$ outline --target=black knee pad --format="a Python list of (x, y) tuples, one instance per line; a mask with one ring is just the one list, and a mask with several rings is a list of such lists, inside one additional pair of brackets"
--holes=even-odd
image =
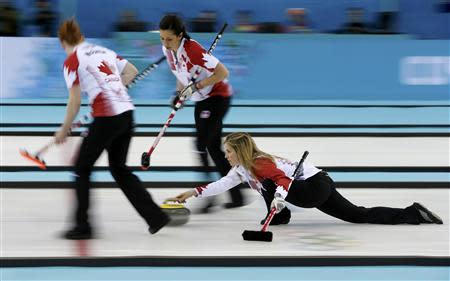
[[(291, 211), (286, 207), (279, 213), (274, 215), (270, 224), (271, 225), (289, 224), (291, 216)], [(263, 220), (261, 220), (261, 224), (262, 226), (265, 222), (270, 212), (269, 212)]]
[(274, 193), (276, 189), (277, 186), (273, 180), (269, 179), (266, 179), (261, 182), (266, 192), (270, 193)]

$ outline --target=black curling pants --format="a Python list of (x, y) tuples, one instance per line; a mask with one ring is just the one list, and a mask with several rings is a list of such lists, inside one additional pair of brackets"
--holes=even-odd
[[(230, 97), (213, 96), (196, 103), (195, 108), (196, 139), (197, 149), (200, 155), (203, 166), (207, 171), (209, 167), (208, 158), (206, 151), (208, 152), (222, 177), (226, 175), (231, 168), (222, 149), (222, 138), (223, 120), (230, 107)], [(236, 203), (243, 202), (243, 196), (239, 186), (238, 186), (229, 190), (232, 201)]]
[(286, 201), (299, 207), (308, 208), (316, 208), (329, 215), (342, 220), (353, 223), (388, 224), (420, 224), (421, 218), (417, 210), (411, 206), (404, 208), (376, 207), (368, 208), (355, 205), (342, 196), (336, 189), (333, 181), (326, 172), (321, 172), (305, 180), (294, 180), (286, 197)]
[(141, 182), (129, 169), (126, 165), (126, 160), (129, 146), (133, 131), (133, 111), (128, 111), (119, 115), (111, 117), (96, 117), (90, 126), (88, 135), (83, 139), (75, 166), (75, 185), (77, 201), (77, 206), (75, 214), (76, 226), (83, 228), (90, 228), (88, 213), (90, 198), (90, 177), (94, 164), (105, 148), (108, 153), (109, 169), (115, 180), (127, 198), (136, 210), (145, 221), (150, 224), (151, 219), (163, 214), (158, 205), (156, 205), (148, 191), (144, 188)]

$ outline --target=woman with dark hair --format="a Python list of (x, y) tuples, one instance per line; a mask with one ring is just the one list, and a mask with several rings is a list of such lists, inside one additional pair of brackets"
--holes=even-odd
[(224, 140), (226, 157), (233, 167), (226, 176), (215, 182), (189, 190), (167, 200), (182, 202), (191, 197), (206, 197), (218, 194), (230, 189), (244, 181), (248, 182), (251, 188), (263, 195), (268, 210), (275, 207), (278, 214), (285, 210), (287, 202), (299, 207), (308, 208), (315, 208), (329, 215), (342, 220), (353, 223), (386, 224), (419, 224), (426, 223), (443, 224), (442, 219), (419, 203), (415, 203), (405, 208), (375, 207), (369, 208), (355, 205), (342, 196), (336, 189), (336, 185), (328, 174), (307, 162), (302, 167), (303, 171), (297, 179), (293, 177), (297, 164), (286, 159), (269, 154), (260, 150), (250, 135), (246, 133), (232, 133)]
[(154, 202), (149, 192), (145, 189), (140, 181), (129, 169), (126, 165), (126, 160), (129, 146), (133, 131), (133, 116), (134, 106), (125, 86), (131, 82), (138, 72), (134, 65), (119, 56), (113, 51), (103, 47), (85, 42), (77, 22), (72, 19), (63, 22), (59, 28), (58, 34), (60, 42), (67, 55), (64, 65), (64, 75), (66, 84), (69, 91), (69, 98), (64, 122), (58, 132), (55, 133), (55, 144), (63, 143), (70, 132), (71, 126), (79, 110), (81, 101), (81, 92), (87, 93), (92, 110), (93, 121), (89, 128), (88, 134), (84, 138), (78, 153), (75, 165), (75, 185), (77, 205), (74, 217), (74, 226), (63, 235), (65, 239), (92, 239), (92, 230), (88, 215), (89, 199), (90, 177), (94, 164), (104, 150), (108, 151), (109, 170), (123, 192), (135, 209), (148, 224), (150, 233), (155, 233), (168, 223), (170, 219)]
[[(225, 176), (231, 167), (225, 158), (221, 146), (221, 138), (224, 118), (230, 106), (232, 91), (231, 87), (227, 80), (228, 70), (217, 58), (210, 54), (196, 41), (189, 36), (182, 20), (177, 15), (166, 15), (161, 20), (159, 26), (163, 52), (167, 59), (170, 69), (177, 79), (176, 86), (178, 93), (172, 100), (172, 107), (174, 107), (180, 98), (180, 94), (192, 80), (196, 72), (198, 76), (190, 90), (192, 95), (189, 97), (195, 104), (196, 146), (205, 170), (209, 168), (207, 151), (215, 164), (221, 176)], [(225, 204), (227, 208), (243, 206), (243, 197), (240, 190), (236, 188), (230, 192), (232, 202)], [(206, 212), (211, 205), (211, 201), (204, 210)]]

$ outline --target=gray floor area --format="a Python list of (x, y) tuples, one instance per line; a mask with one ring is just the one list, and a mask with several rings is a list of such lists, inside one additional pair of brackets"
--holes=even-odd
[[(289, 225), (269, 227), (274, 235), (273, 243), (244, 241), (241, 236), (243, 230), (260, 230), (259, 221), (266, 215), (263, 201), (259, 194), (248, 191), (249, 204), (241, 208), (228, 210), (217, 208), (216, 212), (209, 214), (192, 214), (188, 223), (182, 226), (165, 228), (155, 235), (149, 235), (145, 224), (138, 216), (118, 189), (94, 189), (92, 199), (93, 203), (92, 214), (98, 238), (87, 242), (79, 242), (69, 241), (58, 238), (59, 232), (69, 226), (69, 215), (73, 205), (74, 194), (72, 190), (62, 189), (0, 189), (1, 201), (1, 257), (69, 257), (82, 256), (105, 257), (130, 256), (305, 256), (422, 256), (449, 257), (449, 189), (340, 189), (341, 193), (356, 205), (404, 207), (415, 201), (421, 202), (442, 217), (444, 225), (399, 225), (395, 226), (350, 224), (330, 217), (314, 209), (302, 209), (293, 207), (293, 217)], [(166, 198), (177, 194), (184, 189), (168, 189), (156, 188), (150, 190), (156, 201), (161, 202)], [(196, 211), (205, 202), (200, 199), (193, 199), (186, 204), (192, 211)], [(226, 197), (220, 197), (218, 201), (226, 201)]]
[[(450, 137), (330, 137), (254, 137), (255, 141), (260, 149), (281, 157), (285, 157), (297, 162), (305, 149), (311, 153), (306, 160), (317, 166), (371, 166), (375, 167), (380, 166), (390, 167), (401, 166), (412, 167), (416, 166), (429, 167), (441, 166), (450, 167)], [(151, 159), (151, 166), (200, 166), (198, 154), (194, 152), (195, 139), (191, 137), (163, 137), (159, 143)], [(53, 140), (51, 137), (21, 136), (1, 136), (1, 153), (0, 162), (1, 166), (33, 166), (19, 155), (19, 148), (26, 148), (30, 153), (34, 153)], [(54, 146), (42, 155), (48, 166), (70, 166), (82, 138), (78, 137), (70, 137), (64, 145)], [(153, 143), (155, 137), (134, 137), (130, 145), (127, 165), (132, 166), (139, 166), (142, 152), (147, 151)], [(105, 152), (96, 163), (97, 166), (107, 166), (107, 160)]]

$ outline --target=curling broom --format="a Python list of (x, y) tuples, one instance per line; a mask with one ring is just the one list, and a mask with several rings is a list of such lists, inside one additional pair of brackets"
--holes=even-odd
[(269, 225), (272, 219), (276, 212), (276, 208), (274, 207), (273, 207), (262, 228), (261, 231), (255, 231), (245, 230), (242, 234), (244, 240), (251, 241), (258, 241), (271, 242), (273, 238), (273, 233), (269, 231), (267, 231)]

